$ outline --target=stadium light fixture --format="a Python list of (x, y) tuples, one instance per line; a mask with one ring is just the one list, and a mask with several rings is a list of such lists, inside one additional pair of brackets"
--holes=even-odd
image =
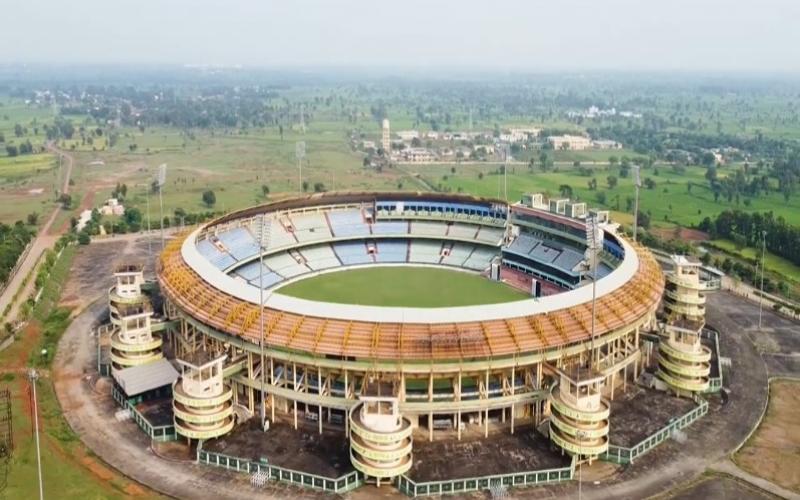
[(165, 245), (163, 206), (163, 199), (162, 195), (163, 187), (166, 181), (167, 165), (168, 164), (164, 163), (159, 166), (157, 180), (159, 194), (160, 216), (161, 239), (162, 247), (163, 252)]
[(638, 224), (638, 220), (639, 192), (641, 185), (640, 165), (633, 165), (632, 167), (635, 191), (635, 197), (633, 219), (633, 241), (637, 241)]
[(597, 264), (597, 254), (602, 249), (603, 239), (602, 230), (599, 226), (597, 215), (593, 215), (587, 219), (586, 228), (587, 251), (589, 255), (589, 263), (592, 274), (592, 296), (591, 319), (591, 329), (590, 334), (591, 338), (590, 361), (589, 367), (591, 368), (594, 362), (595, 354), (595, 344), (596, 300)]
[(305, 157), (306, 153), (306, 145), (305, 141), (296, 141), (295, 154), (298, 165), (299, 187), (300, 192), (304, 191), (303, 190), (302, 171), (302, 163)]
[(44, 500), (43, 489), (42, 466), (41, 461), (40, 444), (38, 420), (38, 404), (36, 390), (36, 382), (39, 376), (39, 375), (35, 369), (29, 369), (28, 376), (31, 387), (31, 391), (33, 412), (35, 443), (37, 460), (38, 480), (39, 496), (40, 500)]
[(264, 266), (263, 261), (264, 253), (270, 242), (271, 232), (271, 220), (267, 218), (266, 214), (262, 212), (257, 229), (257, 236), (259, 243), (259, 277), (260, 305), (259, 310), (260, 332), (260, 385), (261, 393), (260, 420), (262, 429), (266, 429), (265, 388), (265, 373), (266, 372), (265, 359), (264, 305), (265, 305), (263, 276)]
[(759, 313), (758, 330), (762, 332), (762, 317), (764, 296), (764, 283), (765, 261), (765, 251), (767, 231), (762, 231), (762, 248), (761, 271), (760, 287), (759, 302)]

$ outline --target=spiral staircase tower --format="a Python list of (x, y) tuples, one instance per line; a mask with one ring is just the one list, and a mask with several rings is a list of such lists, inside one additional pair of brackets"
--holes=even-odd
[(610, 405), (601, 397), (600, 386), (603, 376), (585, 368), (574, 367), (570, 372), (559, 370), (559, 383), (553, 388), (550, 398), (550, 406), (549, 435), (552, 442), (564, 452), (577, 457), (579, 461), (592, 461), (608, 450), (608, 443)]
[(223, 365), (227, 355), (213, 357), (204, 352), (197, 352), (185, 358), (176, 360), (181, 367), (181, 376), (173, 385), (173, 408), (175, 429), (178, 434), (188, 439), (205, 440), (221, 436), (231, 431), (234, 425), (232, 397), (232, 389), (223, 381)]
[(684, 256), (674, 255), (672, 259), (674, 270), (666, 275), (666, 283), (664, 299), (664, 309), (667, 316), (667, 320), (658, 349), (658, 365), (656, 373), (657, 377), (679, 396), (690, 396), (694, 393), (703, 392), (709, 388), (711, 350), (702, 344), (701, 333), (705, 323), (705, 295), (706, 285), (700, 278), (701, 262)]
[(705, 284), (700, 278), (700, 272), (701, 264), (698, 260), (684, 256), (672, 255), (673, 271), (666, 274), (666, 282), (663, 305), (669, 322), (686, 321), (704, 324), (705, 318), (705, 293), (706, 288)]
[(151, 323), (153, 312), (149, 298), (142, 292), (141, 287), (144, 282), (142, 266), (138, 265), (124, 265), (117, 268), (115, 272), (116, 284), (109, 291), (109, 311), (110, 321), (114, 328), (111, 337), (111, 361), (113, 371), (150, 363), (162, 359), (162, 338), (152, 332)]
[(678, 395), (689, 396), (693, 393), (706, 391), (709, 387), (711, 353), (710, 349), (701, 343), (699, 332), (670, 325), (667, 329), (668, 338), (664, 339), (659, 343), (657, 377), (663, 381)]
[(351, 462), (355, 468), (370, 478), (374, 478), (379, 487), (382, 480), (389, 480), (408, 471), (412, 464), (412, 429), (411, 422), (400, 414), (398, 398), (362, 396), (358, 404), (351, 408), (349, 416)]

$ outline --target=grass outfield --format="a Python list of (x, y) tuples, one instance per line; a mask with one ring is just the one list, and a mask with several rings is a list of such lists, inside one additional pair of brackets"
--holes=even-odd
[(469, 273), (452, 270), (403, 266), (393, 267), (365, 268), (325, 274), (296, 282), (280, 288), (277, 293), (305, 299), (350, 304), (404, 307), (447, 307), (509, 302), (528, 298), (528, 295), (501, 283), (493, 282), (484, 277)]

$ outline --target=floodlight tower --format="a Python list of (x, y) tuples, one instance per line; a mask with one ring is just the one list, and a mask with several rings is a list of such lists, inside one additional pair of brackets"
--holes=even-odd
[(40, 500), (44, 500), (43, 489), (42, 468), (41, 461), (40, 444), (38, 420), (38, 404), (36, 390), (36, 382), (39, 377), (39, 375), (35, 369), (29, 369), (28, 376), (31, 388), (34, 428), (36, 453), (37, 459), (38, 480), (39, 496)]
[(152, 252), (151, 223), (150, 204), (149, 200), (150, 188), (148, 185), (146, 188), (146, 199), (147, 221), (147, 230), (148, 252), (148, 258), (152, 258)]
[(589, 261), (589, 265), (592, 272), (592, 296), (591, 319), (591, 355), (590, 368), (594, 362), (594, 351), (596, 311), (596, 292), (597, 270), (597, 254), (602, 248), (603, 237), (602, 230), (599, 226), (598, 220), (596, 214), (588, 218), (586, 226), (587, 254)]
[(634, 210), (633, 221), (633, 241), (637, 241), (638, 223), (639, 190), (641, 186), (640, 165), (633, 165), (632, 167), (634, 180), (635, 194)]
[(295, 154), (297, 161), (298, 165), (299, 187), (300, 192), (304, 191), (303, 190), (302, 169), (302, 165), (306, 152), (306, 145), (304, 140), (296, 142)]
[(267, 218), (266, 214), (262, 213), (257, 228), (257, 236), (259, 243), (259, 279), (260, 301), (259, 317), (260, 321), (260, 375), (261, 405), (260, 410), (261, 426), (264, 430), (266, 421), (265, 398), (265, 374), (266, 370), (265, 361), (265, 343), (264, 320), (264, 307), (265, 303), (263, 279), (263, 273), (264, 269), (263, 260), (265, 250), (269, 247), (271, 234), (271, 220)]
[(508, 200), (507, 183), (507, 175), (510, 157), (510, 145), (506, 144), (504, 147), (504, 180), (503, 178), (504, 184), (504, 199), (507, 203)]
[(762, 313), (763, 309), (764, 293), (764, 283), (765, 261), (765, 252), (766, 240), (767, 232), (762, 230), (762, 248), (761, 271), (760, 287), (759, 302), (759, 313), (758, 330), (761, 331), (762, 329)]
[(161, 237), (162, 251), (164, 250), (165, 244), (164, 226), (163, 205), (162, 191), (166, 180), (167, 165), (164, 163), (159, 166), (157, 181), (159, 194), (160, 216)]
[(306, 130), (305, 124), (304, 113), (304, 106), (302, 103), (300, 106), (300, 127), (302, 134), (305, 134)]

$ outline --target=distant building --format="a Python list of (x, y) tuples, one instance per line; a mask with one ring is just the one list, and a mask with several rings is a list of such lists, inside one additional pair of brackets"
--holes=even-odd
[(421, 163), (435, 161), (437, 156), (431, 151), (425, 148), (407, 148), (399, 152), (400, 161), (413, 162), (417, 162)]
[(597, 149), (621, 149), (622, 145), (616, 141), (610, 140), (593, 140), (592, 143), (593, 147)]
[(588, 138), (583, 136), (569, 135), (563, 135), (559, 136), (550, 136), (547, 138), (548, 142), (552, 145), (553, 149), (560, 150), (564, 149), (569, 150), (584, 150), (589, 149), (592, 145), (592, 141)]
[(124, 215), (125, 209), (123, 205), (115, 198), (109, 198), (105, 203), (99, 210), (102, 215), (115, 215), (119, 216)]
[(507, 133), (500, 134), (499, 140), (503, 142), (513, 143), (526, 142), (532, 137), (537, 137), (540, 133), (542, 129), (534, 128), (513, 128)]
[(401, 138), (404, 141), (410, 141), (419, 138), (419, 132), (415, 130), (404, 130), (396, 132), (397, 136)]
[(384, 119), (382, 123), (382, 138), (381, 145), (382, 143), (382, 148), (387, 156), (391, 151), (391, 142), (390, 123), (388, 119)]

